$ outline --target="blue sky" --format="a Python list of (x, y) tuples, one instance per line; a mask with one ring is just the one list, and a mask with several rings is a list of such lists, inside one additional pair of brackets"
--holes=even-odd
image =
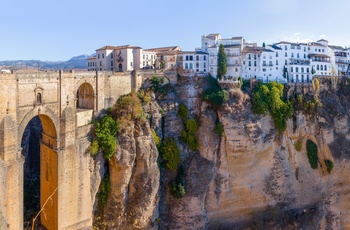
[(350, 7), (350, 1), (346, 0), (219, 0), (212, 1), (204, 0), (179, 0), (175, 1), (159, 0), (101, 0), (97, 1), (87, 0), (3, 0), (0, 5), (0, 60), (29, 59), (35, 59), (55, 61), (60, 60), (67, 60), (74, 56), (85, 54), (92, 54), (96, 49), (106, 45), (122, 45), (129, 44), (147, 48), (176, 45), (187, 51), (199, 47), (202, 35), (212, 33), (220, 33), (224, 39), (235, 36), (244, 36), (248, 42), (272, 43), (284, 40), (298, 41), (302, 42), (322, 38), (329, 40), (331, 44), (350, 46), (350, 36), (348, 11)]

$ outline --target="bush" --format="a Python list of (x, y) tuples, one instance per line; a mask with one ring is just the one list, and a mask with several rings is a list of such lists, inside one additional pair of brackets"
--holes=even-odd
[(106, 175), (102, 180), (100, 186), (100, 187), (98, 195), (98, 199), (99, 203), (102, 208), (106, 205), (109, 194), (110, 194), (111, 188), (109, 176), (107, 173)]
[(327, 168), (328, 173), (331, 173), (334, 167), (334, 166), (333, 162), (329, 160), (325, 160), (324, 162)]
[(99, 148), (98, 142), (97, 140), (93, 140), (91, 143), (90, 149), (89, 150), (91, 155), (94, 157), (98, 154)]
[(137, 119), (141, 119), (143, 112), (140, 99), (135, 91), (132, 91), (130, 94), (122, 96), (117, 100), (117, 102), (113, 108), (112, 111), (113, 116), (118, 120), (121, 118), (129, 121)]
[(180, 150), (179, 150), (175, 140), (171, 138), (167, 138), (165, 139), (164, 139), (160, 147), (160, 153), (164, 160), (166, 164), (167, 168), (168, 168), (171, 170), (176, 171), (179, 164), (181, 160), (180, 155)]
[(270, 82), (266, 84), (261, 84), (261, 83), (257, 85), (254, 91), (252, 102), (253, 106), (253, 113), (260, 115), (266, 115), (269, 111), (274, 121), (276, 129), (280, 132), (285, 131), (286, 127), (286, 123), (287, 119), (291, 117), (293, 113), (293, 107), (290, 101), (285, 101), (283, 97), (283, 91), (284, 87), (282, 84), (275, 82)]
[(185, 122), (186, 118), (187, 120), (188, 114), (188, 109), (186, 105), (182, 103), (179, 105), (178, 114), (182, 120), (183, 121)]
[(310, 165), (312, 168), (313, 169), (317, 169), (318, 165), (318, 155), (317, 157), (318, 151), (317, 146), (314, 142), (309, 139), (308, 139), (306, 143), (307, 150), (307, 154)]
[(97, 154), (96, 147), (98, 146), (99, 149), (102, 150), (104, 158), (108, 160), (111, 158), (116, 150), (117, 144), (117, 140), (116, 136), (119, 128), (117, 123), (110, 115), (106, 115), (100, 120), (96, 122), (95, 129), (95, 134), (97, 139), (97, 143), (93, 141), (91, 146), (93, 153)]
[(152, 85), (152, 88), (156, 90), (158, 88), (164, 83), (164, 79), (163, 77), (153, 76), (152, 77), (150, 80)]
[(223, 103), (229, 99), (229, 93), (225, 90), (221, 88), (216, 79), (210, 76), (209, 78), (208, 76), (208, 84), (209, 86), (207, 90), (205, 90), (204, 95), (204, 100), (210, 103), (211, 103), (212, 106), (217, 109), (217, 108), (221, 107)]
[(170, 187), (171, 191), (171, 194), (176, 198), (180, 198), (184, 197), (185, 193), (185, 189), (183, 185), (180, 183), (172, 182)]
[(157, 147), (158, 147), (160, 143), (160, 139), (157, 135), (155, 131), (152, 129), (152, 135), (155, 143)]
[(301, 151), (302, 147), (302, 140), (298, 140), (294, 145), (296, 150), (299, 151)]
[(214, 132), (216, 133), (221, 137), (224, 131), (224, 128), (221, 122), (218, 122), (214, 128)]
[(198, 148), (198, 144), (195, 137), (195, 134), (198, 128), (198, 124), (196, 120), (194, 119), (188, 119), (185, 123), (185, 130), (182, 131), (180, 136), (181, 140), (185, 142), (190, 150), (195, 150)]

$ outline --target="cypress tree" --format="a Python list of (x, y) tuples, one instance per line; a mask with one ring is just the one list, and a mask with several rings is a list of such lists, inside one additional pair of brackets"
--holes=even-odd
[(220, 79), (227, 73), (226, 60), (226, 56), (224, 48), (225, 47), (221, 44), (219, 48), (218, 57), (218, 65), (217, 78)]

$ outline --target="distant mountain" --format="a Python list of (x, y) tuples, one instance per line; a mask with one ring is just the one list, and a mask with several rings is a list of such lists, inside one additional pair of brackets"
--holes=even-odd
[(92, 55), (88, 55), (84, 54), (84, 55), (75, 56), (67, 61), (61, 61), (53, 62), (49, 61), (31, 60), (12, 60), (0, 61), (0, 67), (3, 66), (13, 69), (48, 69), (46, 70), (53, 69), (86, 69), (87, 67), (87, 58), (94, 56), (94, 54)]

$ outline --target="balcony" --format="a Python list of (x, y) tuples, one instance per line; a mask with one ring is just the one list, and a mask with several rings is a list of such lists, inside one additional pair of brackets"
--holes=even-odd
[(290, 65), (310, 65), (310, 61), (309, 60), (301, 59), (292, 59), (291, 57), (289, 64)]
[(225, 55), (228, 57), (239, 57), (242, 55), (238, 54), (234, 54), (230, 53)]

